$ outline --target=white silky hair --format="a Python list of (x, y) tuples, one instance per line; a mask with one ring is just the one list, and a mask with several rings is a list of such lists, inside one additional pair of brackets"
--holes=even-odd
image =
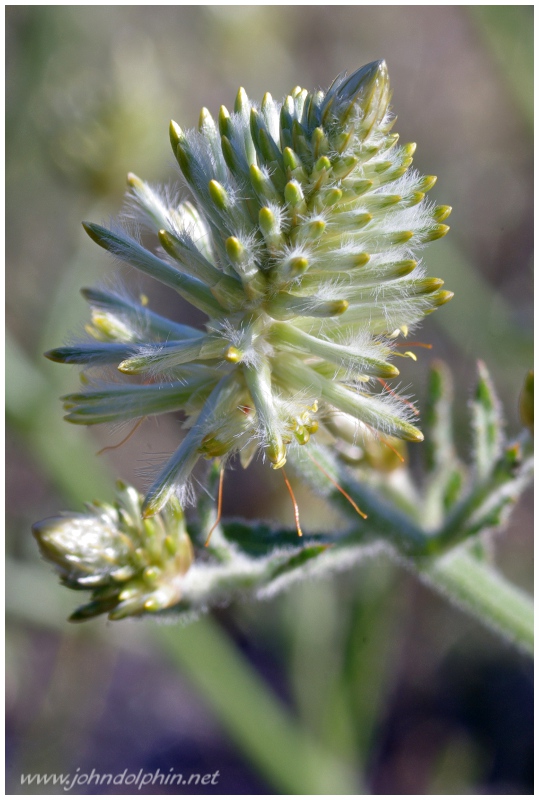
[[(159, 229), (164, 228), (170, 230), (174, 230), (176, 226), (174, 211), (181, 204), (181, 193), (179, 187), (168, 184), (162, 185), (155, 185), (141, 182), (141, 188), (138, 193), (135, 188), (131, 186), (125, 197), (125, 200), (120, 219), (129, 224), (141, 225), (152, 232), (157, 233)], [(162, 224), (156, 223), (156, 219), (160, 219)]]

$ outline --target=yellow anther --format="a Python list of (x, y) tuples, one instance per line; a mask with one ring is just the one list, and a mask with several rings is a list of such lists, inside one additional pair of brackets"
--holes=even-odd
[(308, 430), (303, 425), (297, 428), (294, 434), (297, 441), (300, 445), (305, 445), (309, 441), (310, 437)]
[(286, 462), (286, 450), (282, 439), (279, 440), (275, 439), (269, 443), (267, 447), (267, 454), (269, 461), (270, 459), (272, 469), (279, 469), (283, 467)]
[(238, 363), (241, 359), (243, 354), (240, 350), (235, 347), (231, 345), (226, 350), (224, 354), (224, 358), (231, 363)]

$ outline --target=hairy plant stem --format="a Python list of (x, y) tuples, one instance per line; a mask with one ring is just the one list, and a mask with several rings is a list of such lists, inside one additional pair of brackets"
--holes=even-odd
[[(337, 543), (338, 548), (351, 544), (382, 539), (392, 544), (397, 556), (404, 556), (410, 569), (421, 579), (457, 605), (466, 609), (487, 626), (495, 630), (528, 653), (533, 653), (533, 600), (524, 592), (510, 583), (492, 566), (474, 557), (462, 546), (447, 552), (462, 540), (473, 528), (473, 517), (488, 494), (490, 486), (481, 485), (459, 508), (448, 524), (433, 532), (423, 530), (409, 517), (393, 505), (386, 504), (378, 493), (356, 481), (325, 449), (317, 448), (316, 459), (331, 478), (341, 486), (369, 517), (364, 523), (360, 523)], [(311, 486), (349, 518), (357, 519), (357, 515), (350, 503), (323, 473), (300, 450), (295, 453), (293, 461), (294, 467)], [(527, 464), (521, 479), (526, 480), (530, 472)], [(500, 481), (494, 476), (490, 482)]]
[(533, 654), (534, 629), (533, 618), (533, 599), (512, 584), (491, 565), (476, 558), (464, 548), (460, 547), (451, 552), (422, 564), (417, 562), (412, 564), (412, 569), (423, 581), (458, 605), (465, 609), (482, 622), (527, 653)]

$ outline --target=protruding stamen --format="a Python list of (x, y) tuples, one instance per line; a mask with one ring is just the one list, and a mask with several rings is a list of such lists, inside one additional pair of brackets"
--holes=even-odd
[(432, 349), (433, 345), (428, 343), (418, 342), (400, 342), (402, 343), (397, 343), (393, 346), (398, 347), (404, 347), (404, 346), (408, 347), (413, 346), (420, 347), (428, 349)]
[(300, 525), (299, 514), (299, 510), (297, 502), (293, 491), (290, 483), (287, 477), (284, 468), (282, 472), (284, 479), (286, 485), (293, 503), (294, 511), (294, 515), (297, 532), (299, 537), (304, 536)]
[(406, 399), (402, 397), (390, 387), (388, 383), (381, 378), (377, 378), (379, 382), (388, 393), (396, 398), (405, 405), (409, 407), (413, 412), (415, 416), (419, 416), (419, 412), (417, 408), (411, 402)]
[(315, 465), (328, 479), (347, 500), (351, 504), (354, 509), (363, 519), (367, 519), (368, 517), (358, 506), (355, 502), (350, 496), (332, 477), (312, 455), (306, 450), (307, 454), (310, 459)]
[(96, 456), (98, 456), (108, 451), (118, 449), (130, 439), (134, 434), (143, 422), (145, 421), (146, 417), (141, 417), (135, 424), (129, 433), (118, 443), (114, 445), (109, 445), (104, 447), (97, 451)]
[(405, 463), (405, 459), (403, 455), (399, 453), (397, 449), (390, 444), (386, 439), (380, 438), (380, 441), (392, 451), (402, 463)]

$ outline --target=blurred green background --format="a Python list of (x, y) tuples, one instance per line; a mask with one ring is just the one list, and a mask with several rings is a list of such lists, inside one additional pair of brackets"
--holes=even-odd
[[(432, 199), (453, 206), (451, 235), (426, 251), (429, 274), (442, 277), (456, 298), (424, 323), (420, 337), (435, 345), (403, 374), (421, 402), (429, 358), (447, 359), (455, 374), (458, 433), (464, 455), (470, 446), (465, 413), (477, 357), (488, 363), (506, 408), (509, 433), (518, 431), (517, 395), (532, 358), (532, 6), (7, 6), (7, 548), (8, 609), (7, 644), (8, 793), (54, 793), (54, 789), (20, 787), (20, 773), (147, 771), (221, 773), (218, 786), (197, 789), (217, 793), (525, 794), (532, 791), (531, 670), (527, 661), (397, 568), (373, 562), (330, 580), (303, 584), (264, 604), (235, 604), (187, 627), (96, 621), (77, 628), (64, 620), (77, 601), (39, 560), (30, 524), (61, 509), (80, 509), (84, 500), (112, 495), (111, 475), (132, 481), (142, 489), (141, 466), (170, 450), (179, 428), (174, 418), (144, 424), (124, 447), (97, 458), (99, 447), (121, 438), (119, 431), (71, 429), (63, 420), (58, 396), (78, 385), (77, 371), (45, 362), (41, 354), (81, 331), (88, 315), (78, 290), (114, 273), (113, 262), (82, 233), (81, 219), (102, 222), (119, 213), (128, 170), (152, 182), (175, 184), (179, 175), (167, 140), (170, 117), (186, 128), (196, 124), (202, 104), (216, 114), (221, 103), (231, 107), (240, 84), (256, 100), (267, 90), (279, 99), (295, 85), (326, 88), (336, 74), (382, 57), (388, 61), (401, 142), (417, 141), (416, 165), (423, 173), (439, 175)], [(289, 499), (275, 473), (258, 466), (226, 477), (225, 514), (292, 521)], [(505, 536), (497, 542), (497, 561), (512, 580), (529, 590), (532, 583), (531, 499), (517, 508)], [(319, 502), (296, 484), (304, 528), (336, 524)], [(124, 277), (170, 314), (186, 315), (186, 308), (155, 286), (126, 271)], [(111, 788), (79, 787), (80, 792), (111, 794)], [(146, 793), (177, 793), (158, 785)]]

